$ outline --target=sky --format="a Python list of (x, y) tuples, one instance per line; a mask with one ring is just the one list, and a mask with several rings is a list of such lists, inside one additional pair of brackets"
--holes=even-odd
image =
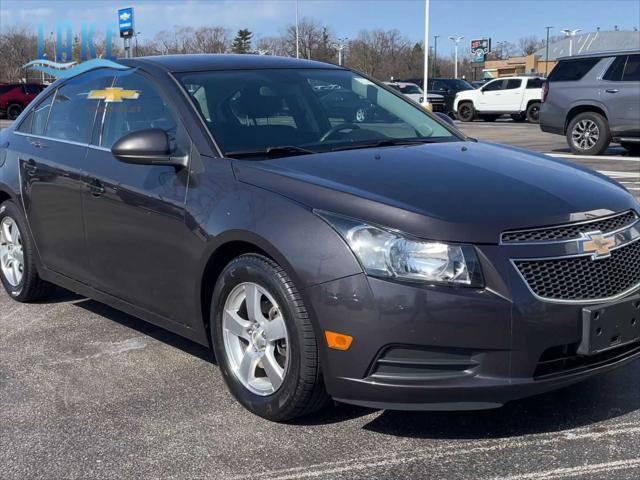
[[(295, 18), (295, 0), (134, 0), (130, 1), (94, 0), (0, 0), (0, 30), (16, 24), (32, 27), (35, 31), (39, 23), (43, 22), (45, 33), (54, 30), (57, 22), (66, 20), (71, 22), (75, 32), (79, 33), (81, 22), (95, 22), (97, 29), (104, 29), (106, 22), (117, 25), (117, 9), (131, 6), (135, 8), (136, 26), (141, 41), (175, 25), (197, 27), (205, 25), (223, 26), (235, 31), (241, 28), (249, 28), (256, 37), (280, 34)], [(494, 45), (499, 41), (515, 42), (523, 36), (535, 35), (541, 38), (545, 36), (545, 26), (555, 26), (552, 35), (565, 28), (581, 28), (584, 32), (595, 31), (597, 26), (604, 30), (613, 30), (616, 25), (624, 31), (640, 26), (640, 0), (431, 0), (429, 16), (430, 46), (434, 35), (440, 35), (437, 51), (446, 53), (452, 49), (452, 42), (446, 39), (450, 36), (464, 36), (463, 46), (467, 49), (470, 39), (491, 37)], [(339, 37), (355, 38), (362, 29), (397, 29), (412, 41), (421, 41), (424, 36), (424, 0), (298, 0), (300, 18), (309, 17), (327, 26)]]

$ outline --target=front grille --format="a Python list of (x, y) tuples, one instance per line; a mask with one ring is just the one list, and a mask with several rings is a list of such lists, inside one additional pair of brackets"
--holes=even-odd
[(558, 259), (538, 260), (517, 260), (513, 262), (533, 292), (540, 297), (553, 300), (595, 300), (613, 297), (628, 291), (640, 284), (640, 240), (612, 251), (610, 257), (598, 260), (592, 260), (590, 256), (574, 257)]
[(595, 355), (587, 356), (577, 355), (578, 344), (573, 344), (558, 346), (550, 348), (543, 353), (536, 367), (534, 374), (534, 379), (539, 379), (546, 378), (558, 375), (566, 375), (572, 373), (576, 373), (612, 364), (630, 357), (640, 354), (640, 342), (634, 342)]
[(581, 238), (583, 233), (598, 231), (605, 233), (615, 231), (632, 224), (638, 219), (638, 215), (632, 211), (628, 211), (617, 215), (588, 222), (536, 229), (513, 231), (502, 233), (502, 243), (540, 242), (559, 241), (577, 239)]

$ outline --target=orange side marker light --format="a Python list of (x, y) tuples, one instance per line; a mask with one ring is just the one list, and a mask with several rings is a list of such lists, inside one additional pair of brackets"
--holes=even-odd
[(353, 337), (343, 334), (331, 331), (326, 330), (325, 333), (326, 340), (329, 347), (330, 348), (338, 350), (348, 350), (353, 342)]

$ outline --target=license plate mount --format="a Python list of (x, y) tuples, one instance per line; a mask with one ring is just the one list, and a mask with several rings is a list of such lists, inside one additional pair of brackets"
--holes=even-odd
[(593, 355), (636, 341), (640, 340), (640, 294), (618, 302), (586, 307), (582, 309), (582, 340), (576, 352), (581, 355)]

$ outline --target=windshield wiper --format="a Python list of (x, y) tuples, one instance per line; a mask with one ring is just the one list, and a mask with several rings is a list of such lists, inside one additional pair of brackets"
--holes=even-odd
[(418, 139), (385, 139), (369, 142), (362, 142), (338, 146), (331, 149), (331, 151), (336, 151), (357, 149), (361, 149), (392, 146), (413, 145), (428, 143), (436, 143), (437, 140), (426, 138), (422, 138)]
[(263, 149), (229, 151), (224, 154), (228, 157), (235, 158), (260, 157), (273, 158), (291, 156), (313, 154), (318, 152), (295, 146), (276, 146)]

